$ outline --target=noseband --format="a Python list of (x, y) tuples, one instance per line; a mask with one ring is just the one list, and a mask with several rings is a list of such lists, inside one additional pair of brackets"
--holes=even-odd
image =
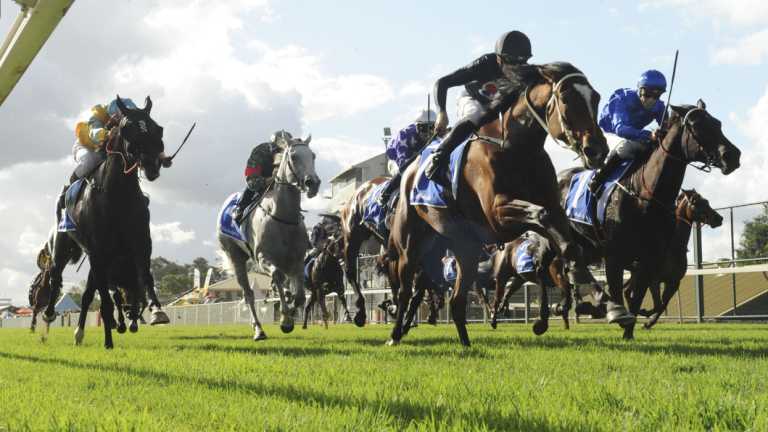
[[(283, 156), (279, 167), (278, 168), (278, 173), (275, 177), (274, 183), (278, 184), (291, 186), (303, 192), (304, 192), (306, 188), (298, 177), (290, 157), (290, 150), (295, 147), (302, 146), (308, 146), (308, 144), (301, 142), (298, 142), (289, 144), (283, 152)], [(282, 176), (284, 164), (292, 176), (296, 178), (296, 184), (285, 180), (281, 178)]]
[[(587, 81), (587, 77), (581, 73), (572, 73), (564, 76), (552, 86), (552, 94), (545, 108), (545, 115), (547, 120), (543, 119), (532, 105), (529, 96), (530, 87), (526, 87), (524, 95), (526, 106), (531, 114), (552, 139), (559, 145), (564, 148), (573, 150), (579, 152), (581, 145), (566, 122), (561, 107), (561, 103), (559, 100), (560, 89), (567, 80), (574, 78), (583, 78)], [(558, 115), (558, 119), (561, 129), (565, 135), (567, 143), (563, 143), (551, 133), (548, 121), (550, 109), (553, 104)]]
[[(683, 118), (681, 122), (682, 128), (682, 133), (684, 136), (683, 148), (684, 158), (680, 158), (673, 155), (664, 145), (663, 140), (659, 141), (659, 145), (664, 152), (671, 158), (704, 172), (710, 172), (712, 166), (717, 166), (717, 157), (706, 151), (693, 131), (689, 119), (692, 113), (701, 111), (706, 113), (705, 109), (696, 107), (688, 111)], [(688, 144), (690, 139), (694, 139), (698, 148), (703, 154), (705, 161), (700, 165), (695, 164), (696, 161), (692, 159), (688, 153), (689, 146)]]

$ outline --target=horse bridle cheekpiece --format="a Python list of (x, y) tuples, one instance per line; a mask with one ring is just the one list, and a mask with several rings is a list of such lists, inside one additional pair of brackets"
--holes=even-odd
[[(285, 164), (290, 173), (296, 178), (296, 172), (291, 159), (290, 154), (291, 149), (300, 146), (307, 146), (311, 136), (306, 141), (294, 140), (291, 141), (285, 140), (285, 148), (282, 153), (282, 158), (277, 172), (281, 173), (283, 169), (283, 164)], [(303, 192), (307, 189), (301, 180), (297, 178), (297, 186), (288, 181), (280, 180), (276, 175), (274, 182), (278, 184), (289, 185), (295, 187)]]
[[(528, 96), (530, 87), (526, 87), (524, 96), (527, 108), (531, 114), (552, 139), (559, 145), (564, 148), (573, 150), (578, 152), (581, 147), (581, 143), (577, 140), (570, 127), (568, 126), (561, 108), (561, 103), (559, 100), (560, 89), (567, 80), (574, 78), (583, 78), (587, 81), (587, 77), (581, 73), (570, 73), (559, 79), (552, 87), (552, 93), (545, 109), (545, 114), (546, 120), (541, 117), (531, 104), (529, 96)], [(548, 122), (548, 115), (552, 105), (554, 105), (562, 131), (565, 135), (566, 143), (562, 145), (561, 141), (552, 134)]]
[[(702, 112), (706, 114), (706, 109), (698, 107), (694, 107), (687, 112), (683, 117), (682, 122), (683, 133), (687, 134), (685, 138), (686, 142), (684, 147), (686, 160), (684, 162), (695, 168), (705, 172), (710, 172), (712, 166), (718, 166), (717, 156), (710, 153), (701, 142), (693, 131), (692, 125), (690, 122), (690, 116), (695, 112)], [(704, 160), (703, 165), (694, 165), (696, 155), (691, 156), (688, 152), (689, 146), (687, 140), (694, 139), (699, 151), (701, 151), (704, 156)], [(663, 147), (662, 143), (659, 144)]]

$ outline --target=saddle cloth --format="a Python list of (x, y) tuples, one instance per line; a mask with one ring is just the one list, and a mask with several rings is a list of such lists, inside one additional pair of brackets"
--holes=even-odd
[(76, 231), (77, 228), (71, 215), (79, 195), (82, 190), (82, 186), (85, 182), (84, 179), (78, 179), (69, 186), (65, 194), (65, 205), (57, 230), (60, 232), (67, 232)]
[(376, 232), (382, 238), (386, 239), (389, 235), (389, 226), (387, 220), (389, 214), (394, 207), (399, 197), (399, 188), (393, 192), (385, 206), (379, 205), (378, 199), (391, 180), (388, 180), (374, 187), (365, 203), (364, 208), (362, 222), (370, 229)]
[(624, 160), (622, 164), (607, 177), (602, 187), (602, 192), (600, 196), (596, 198), (588, 188), (589, 183), (595, 174), (595, 170), (584, 170), (574, 175), (571, 180), (565, 206), (566, 214), (568, 218), (576, 222), (589, 225), (595, 225), (593, 218), (593, 206), (596, 206), (597, 222), (601, 224), (604, 222), (607, 203), (618, 181), (622, 179), (632, 165), (633, 160)]
[(438, 138), (433, 141), (422, 151), (416, 176), (417, 180), (414, 184), (410, 194), (410, 204), (446, 208), (450, 200), (456, 198), (461, 170), (465, 157), (465, 153), (468, 148), (467, 143), (469, 139), (466, 140), (458, 146), (451, 152), (449, 165), (446, 175), (450, 180), (451, 190), (447, 192), (446, 188), (426, 178), (424, 171), (430, 156), (442, 141)]

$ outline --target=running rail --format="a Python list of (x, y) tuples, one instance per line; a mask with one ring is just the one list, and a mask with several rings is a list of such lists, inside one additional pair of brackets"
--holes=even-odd
[(0, 48), (0, 104), (1, 106), (70, 7), (75, 0), (13, 0), (21, 6), (21, 10)]

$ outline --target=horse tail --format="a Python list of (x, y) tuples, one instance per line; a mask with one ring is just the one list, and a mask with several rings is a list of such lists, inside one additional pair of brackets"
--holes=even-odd
[(216, 255), (220, 258), (221, 262), (221, 269), (226, 273), (230, 275), (235, 274), (234, 266), (229, 256), (225, 251), (221, 249), (216, 249)]

